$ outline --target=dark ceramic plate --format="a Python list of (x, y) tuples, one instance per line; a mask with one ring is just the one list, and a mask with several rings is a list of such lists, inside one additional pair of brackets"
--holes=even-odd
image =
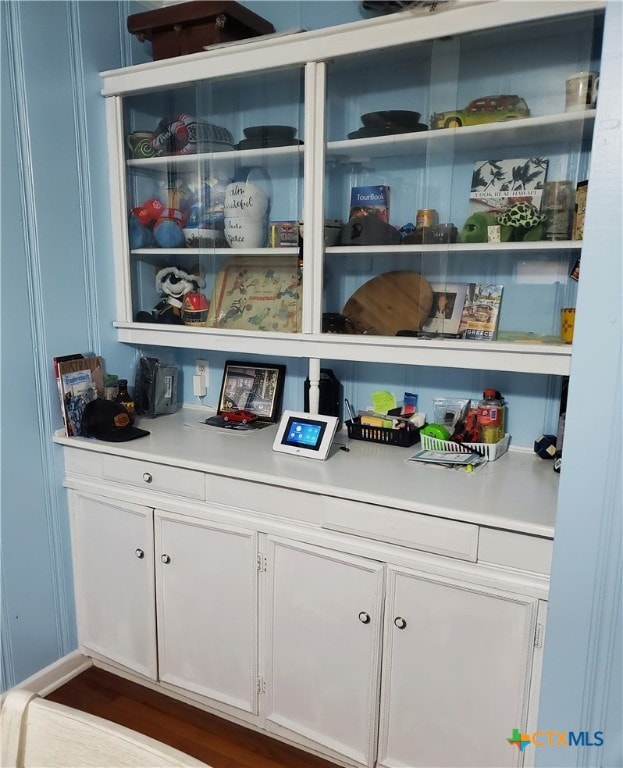
[(297, 139), (284, 140), (254, 139), (245, 139), (240, 141), (236, 147), (239, 150), (243, 150), (265, 148), (270, 148), (286, 146), (293, 146), (302, 145), (304, 141)]
[(297, 131), (297, 127), (278, 125), (267, 125), (263, 126), (253, 126), (242, 129), (247, 140), (257, 140), (259, 141), (268, 139), (274, 141), (278, 140), (283, 141), (289, 141), (294, 139)]
[(419, 112), (404, 110), (388, 110), (366, 113), (361, 116), (361, 120), (364, 126), (376, 127), (377, 126), (382, 126), (389, 123), (401, 126), (410, 130), (415, 130), (414, 126), (418, 124), (421, 116)]
[(358, 139), (401, 134), (418, 132), (428, 130), (427, 124), (418, 123), (410, 128), (406, 128), (394, 125), (390, 126), (386, 126), (371, 127), (365, 126), (355, 131), (348, 134), (348, 139)]

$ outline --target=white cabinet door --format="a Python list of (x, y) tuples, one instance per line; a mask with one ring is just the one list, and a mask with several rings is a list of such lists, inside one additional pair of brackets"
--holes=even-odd
[(486, 588), (429, 575), (389, 568), (388, 573), (388, 594), (386, 604), (381, 713), (379, 741), (379, 765), (418, 768), (487, 767), (520, 766), (524, 756), (517, 747), (508, 743), (514, 728), (525, 731), (538, 600), (507, 592)]
[(329, 748), (362, 765), (372, 765), (375, 757), (384, 574), (384, 566), (378, 562), (280, 539), (269, 538), (266, 644), (266, 719), (268, 729), (297, 739), (298, 735)]
[(153, 509), (111, 499), (72, 492), (72, 529), (74, 556), (76, 600), (79, 642), (82, 647), (155, 680), (157, 676), (153, 556)]
[(257, 534), (251, 531), (207, 522), (193, 518), (170, 515), (157, 510), (155, 515), (156, 553), (156, 576), (160, 680), (251, 713), (257, 713)]

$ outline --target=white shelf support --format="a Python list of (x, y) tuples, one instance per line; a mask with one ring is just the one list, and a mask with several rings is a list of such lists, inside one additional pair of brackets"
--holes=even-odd
[(313, 62), (306, 65), (305, 72), (305, 102), (307, 106), (305, 115), (304, 198), (303, 214), (304, 230), (303, 257), (303, 302), (302, 323), (303, 333), (319, 333), (321, 329), (321, 318), (324, 242), (324, 217), (325, 153), (324, 133), (326, 90), (326, 64)]
[(319, 389), (320, 377), (320, 359), (316, 358), (310, 358), (309, 361), (309, 374), (308, 374), (310, 386), (309, 393), (309, 414), (319, 414), (319, 403), (320, 393)]
[(116, 317), (118, 321), (132, 321), (132, 308), (130, 262), (125, 256), (129, 252), (128, 227), (128, 219), (125, 207), (126, 193), (126, 177), (123, 119), (123, 102), (120, 96), (105, 99), (105, 108), (107, 128), (107, 139), (110, 162), (109, 167), (109, 183), (111, 207), (113, 251), (115, 260), (116, 290)]

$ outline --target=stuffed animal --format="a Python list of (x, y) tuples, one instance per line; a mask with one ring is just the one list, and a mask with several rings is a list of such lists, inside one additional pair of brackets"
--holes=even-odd
[(535, 241), (542, 240), (544, 235), (543, 223), (547, 218), (546, 214), (539, 213), (535, 206), (526, 202), (518, 202), (512, 204), (502, 215), (489, 212), (478, 212), (470, 215), (463, 225), (460, 236), (460, 241), (464, 243), (471, 243), (488, 242), (488, 226), (500, 225), (500, 242), (519, 241)]
[(201, 288), (205, 288), (205, 280), (198, 267), (194, 268), (193, 273), (189, 273), (182, 269), (174, 266), (161, 269), (157, 272), (155, 280), (156, 290), (163, 295), (162, 299), (151, 312), (143, 311), (138, 312), (135, 318), (135, 322), (141, 322), (177, 324), (183, 324), (182, 311), (184, 297), (191, 292), (196, 292)]
[(543, 239), (544, 235), (544, 230), (543, 223), (547, 218), (547, 214), (539, 212), (535, 206), (526, 202), (513, 203), (503, 214), (497, 216), (498, 223), (505, 227), (510, 227), (511, 231), (511, 235), (510, 240), (517, 241), (538, 241)]
[(495, 213), (483, 212), (478, 212), (470, 215), (465, 222), (460, 233), (460, 242), (467, 243), (484, 243), (488, 242), (488, 226), (500, 226), (500, 240), (505, 243), (511, 239), (511, 232), (510, 228), (499, 224), (498, 217)]

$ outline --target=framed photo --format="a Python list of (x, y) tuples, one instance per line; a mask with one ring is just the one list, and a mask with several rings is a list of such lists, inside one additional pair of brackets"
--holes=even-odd
[(256, 415), (261, 421), (279, 422), (286, 366), (277, 364), (253, 364), (235, 361), (226, 361), (224, 368), (223, 377), (218, 406), (218, 414), (233, 410), (244, 410)]
[(432, 284), (433, 294), (433, 301), (429, 315), (422, 327), (422, 331), (435, 335), (454, 337), (458, 335), (461, 318), (468, 288), (468, 284)]

